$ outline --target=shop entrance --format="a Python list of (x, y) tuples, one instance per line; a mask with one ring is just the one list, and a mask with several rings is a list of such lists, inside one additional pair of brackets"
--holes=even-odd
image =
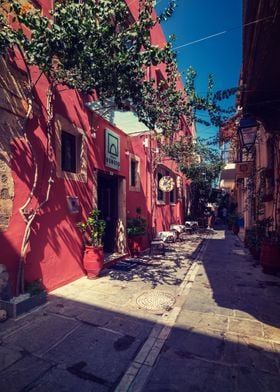
[(116, 231), (118, 216), (118, 177), (99, 173), (98, 176), (98, 208), (101, 212), (100, 217), (105, 220), (106, 224), (104, 239), (104, 251), (111, 253), (115, 251), (115, 241)]

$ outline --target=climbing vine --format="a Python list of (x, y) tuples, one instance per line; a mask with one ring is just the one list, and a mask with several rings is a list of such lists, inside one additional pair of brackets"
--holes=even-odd
[[(110, 98), (118, 109), (125, 109), (132, 108), (139, 116), (144, 123), (152, 129), (159, 125), (165, 133), (167, 122), (162, 120), (162, 108), (157, 108), (155, 103), (151, 109), (151, 99), (153, 95), (164, 96), (161, 102), (168, 102), (169, 106), (178, 94), (174, 87), (174, 83), (165, 89), (157, 88), (154, 80), (147, 81), (145, 77), (150, 66), (162, 64), (170, 68), (174, 62), (175, 56), (171, 49), (170, 42), (161, 48), (151, 43), (150, 36), (151, 29), (158, 23), (161, 18), (155, 18), (153, 14), (153, 0), (140, 0), (139, 18), (135, 22), (131, 16), (125, 2), (117, 0), (86, 0), (79, 4), (69, 0), (55, 2), (51, 20), (32, 7), (27, 3), (23, 4), (17, 0), (0, 0), (13, 14), (15, 20), (28, 29), (31, 35), (24, 29), (12, 30), (7, 24), (3, 15), (0, 22), (5, 26), (5, 33), (1, 35), (0, 47), (2, 51), (13, 42), (21, 45), (29, 65), (37, 65), (42, 72), (55, 84), (59, 84), (86, 93), (94, 93), (101, 102)], [(172, 1), (165, 12), (165, 18), (171, 15), (176, 4)]]
[[(0, 54), (4, 56), (9, 48), (18, 47), (26, 64), (37, 66), (50, 82), (47, 94), (47, 133), (49, 150), (47, 155), (49, 171), (47, 191), (35, 209), (27, 208), (32, 200), (39, 181), (38, 166), (35, 159), (34, 179), (30, 194), (20, 210), (21, 214), (26, 225), (22, 241), (17, 280), (17, 294), (24, 291), (24, 268), (26, 255), (29, 245), (33, 222), (39, 212), (48, 201), (53, 180), (53, 156), (51, 144), (51, 138), (53, 123), (53, 112), (55, 92), (58, 85), (63, 85), (84, 93), (92, 94), (102, 102), (110, 98), (117, 109), (133, 109), (152, 130), (159, 124), (165, 133), (164, 125), (171, 130), (179, 121), (171, 110), (174, 119), (167, 119), (162, 108), (162, 101), (170, 107), (170, 102), (177, 93), (175, 89), (175, 74), (171, 75), (175, 57), (171, 50), (170, 42), (161, 48), (151, 44), (150, 31), (161, 19), (153, 17), (153, 0), (140, 0), (139, 17), (135, 22), (132, 18), (124, 1), (115, 0), (85, 0), (80, 4), (67, 0), (56, 2), (50, 18), (42, 15), (40, 11), (32, 7), (30, 3), (19, 0), (0, 0)], [(170, 85), (160, 87), (155, 80), (147, 80), (145, 77), (150, 66), (165, 64)], [(33, 104), (32, 91), (34, 87), (29, 79), (30, 87), (30, 108), (27, 115), (28, 120)], [(152, 102), (151, 98), (156, 98), (161, 104), (158, 109)], [(27, 132), (24, 132), (27, 143), (32, 151), (32, 145), (29, 141)], [(167, 10), (164, 19), (172, 13)], [(12, 26), (7, 22), (12, 20)], [(165, 99), (160, 99), (161, 94)]]
[[(226, 109), (221, 107), (220, 102), (228, 99), (239, 91), (240, 87), (235, 87), (223, 90), (219, 90), (214, 93), (214, 79), (212, 73), (208, 77), (208, 82), (207, 91), (205, 96), (199, 96), (196, 90), (195, 84), (197, 73), (192, 67), (189, 67), (186, 74), (185, 90), (189, 100), (188, 107), (192, 109), (192, 119), (197, 122), (203, 124), (207, 126), (213, 125), (217, 127), (222, 126), (235, 111), (235, 107), (230, 107)], [(206, 112), (209, 116), (209, 121), (201, 119), (197, 113), (198, 111), (202, 111)]]
[(207, 183), (210, 187), (218, 177), (224, 165), (223, 161), (221, 158), (220, 153), (212, 144), (212, 142), (199, 138), (195, 140), (187, 136), (183, 136), (178, 140), (163, 144), (161, 147), (165, 154), (177, 163), (179, 170), (189, 179), (194, 183), (199, 185)]
[[(84, 0), (81, 4), (68, 0), (54, 3), (54, 8), (51, 12), (52, 18), (42, 16), (39, 10), (35, 9), (27, 2), (23, 4), (18, 0), (0, 0), (2, 6), (14, 15), (14, 20), (29, 30), (19, 28), (13, 31), (2, 14), (0, 23), (3, 27), (0, 37), (0, 53), (13, 43), (20, 44), (30, 65), (37, 65), (54, 85), (60, 84), (82, 92), (93, 94), (102, 102), (110, 98), (117, 109), (132, 109), (149, 129), (160, 129), (166, 136), (178, 130), (181, 116), (186, 116), (190, 124), (194, 121), (209, 123), (196, 117), (197, 110), (204, 110), (208, 112), (212, 124), (217, 125), (221, 124), (229, 112), (219, 106), (217, 102), (235, 93), (236, 89), (213, 92), (213, 76), (209, 76), (207, 97), (199, 97), (195, 89), (196, 72), (190, 67), (187, 72), (185, 92), (177, 90), (178, 72), (176, 66), (176, 58), (171, 41), (161, 48), (151, 43), (150, 36), (151, 31), (156, 24), (172, 15), (177, 3), (172, 0), (162, 14), (156, 18), (153, 14), (153, 0), (140, 0), (138, 20), (133, 20), (124, 1), (114, 0)], [(164, 67), (168, 78), (159, 82), (155, 80), (147, 80), (148, 68), (160, 64)]]
[[(118, 0), (85, 0), (79, 4), (71, 0), (54, 1), (54, 8), (50, 13), (52, 18), (43, 15), (28, 3), (21, 0), (0, 0), (0, 55), (5, 54), (7, 49), (17, 45), (21, 50), (27, 65), (36, 65), (49, 81), (49, 90), (46, 98), (48, 107), (47, 136), (50, 142), (53, 123), (53, 100), (57, 86), (62, 85), (75, 90), (92, 95), (103, 103), (109, 98), (116, 108), (124, 110), (129, 109), (134, 111), (140, 120), (151, 130), (160, 130), (165, 137), (165, 141), (162, 145), (164, 153), (177, 162), (180, 170), (190, 179), (200, 181), (201, 173), (205, 172), (209, 181), (216, 176), (219, 161), (212, 155), (205, 156), (199, 163), (196, 159), (197, 155), (203, 156), (203, 150), (199, 142), (194, 143), (186, 139), (176, 143), (171, 142), (173, 133), (179, 130), (182, 115), (190, 124), (196, 119), (196, 110), (205, 110), (209, 113), (211, 122), (217, 124), (223, 120), (227, 113), (218, 105), (219, 101), (234, 93), (234, 91), (213, 93), (213, 77), (209, 77), (207, 97), (199, 97), (195, 90), (195, 80), (196, 74), (193, 69), (188, 69), (185, 91), (180, 91), (177, 86), (179, 76), (176, 64), (176, 56), (172, 50), (172, 41), (168, 42), (162, 47), (151, 44), (151, 30), (159, 23), (172, 15), (176, 5), (175, 1), (170, 1), (165, 11), (157, 18), (153, 13), (154, 0), (140, 0), (138, 19), (133, 19), (125, 2)], [(26, 251), (28, 247), (32, 223), (38, 210), (23, 216), (26, 226), (22, 246), (19, 285), (23, 286), (23, 265)], [(47, 193), (38, 207), (39, 210), (48, 200), (53, 178), (53, 162), (51, 144), (49, 141), (50, 150), (48, 154), (49, 170)], [(165, 75), (156, 79), (148, 79), (149, 67), (160, 65)], [(32, 191), (27, 203), (32, 199), (34, 189), (37, 185), (38, 179), (36, 174)], [(14, 24), (9, 25), (7, 15)]]

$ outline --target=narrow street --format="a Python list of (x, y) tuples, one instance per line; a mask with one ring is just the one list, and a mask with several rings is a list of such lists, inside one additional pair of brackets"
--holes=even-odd
[(10, 319), (0, 325), (0, 388), (1, 392), (26, 391), (146, 391), (207, 391), (270, 392), (279, 391), (280, 349), (280, 276), (264, 275), (260, 268), (243, 247), (241, 240), (230, 232), (221, 229), (192, 235), (187, 240), (169, 245), (165, 256), (144, 257), (120, 262), (102, 272), (102, 276), (96, 280), (80, 279), (50, 293), (48, 304), (15, 320)]
[(177, 0), (0, 0), (0, 392), (280, 392), (280, 75), (279, 71), (280, 1), (248, 0), (206, 2)]

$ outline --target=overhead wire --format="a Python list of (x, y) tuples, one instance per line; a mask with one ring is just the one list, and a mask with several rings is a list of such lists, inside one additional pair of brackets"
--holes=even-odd
[(173, 50), (177, 50), (190, 45), (206, 40), (213, 38), (217, 36), (225, 34), (233, 30), (243, 28), (241, 27), (245, 27), (270, 19), (275, 18), (275, 13), (274, 15), (266, 16), (268, 17), (258, 19), (251, 22), (250, 22), (237, 26), (209, 35), (193, 41), (191, 41), (173, 48)]

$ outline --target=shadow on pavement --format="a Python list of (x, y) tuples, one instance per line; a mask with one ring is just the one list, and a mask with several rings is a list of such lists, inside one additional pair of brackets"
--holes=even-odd
[[(125, 265), (126, 270), (108, 270), (110, 279), (105, 277), (94, 281), (81, 279), (51, 293), (48, 304), (31, 313), (17, 319), (0, 323), (0, 392), (61, 392), (92, 392), (115, 391), (129, 368), (137, 369), (124, 390), (164, 392), (182, 391), (187, 392), (279, 392), (280, 357), (279, 318), (279, 278), (265, 276), (259, 269), (254, 267), (252, 259), (248, 256), (237, 238), (227, 232), (226, 238), (210, 238), (206, 250), (202, 255), (198, 272), (185, 299), (176, 298), (175, 307), (181, 307), (173, 329), (167, 328), (165, 315), (169, 316), (175, 308), (163, 308), (159, 297), (158, 308), (151, 312), (147, 306), (141, 306), (138, 300), (144, 285), (135, 285), (134, 280), (148, 280), (157, 285), (165, 283), (165, 288), (180, 284), (175, 280), (184, 260), (179, 258), (176, 262), (166, 259), (168, 269), (161, 273), (161, 260), (153, 260), (155, 270), (149, 270), (149, 260), (137, 260), (138, 265), (130, 269)], [(122, 273), (128, 274), (124, 282), (120, 277)], [(150, 304), (149, 298), (141, 305)]]
[[(84, 302), (66, 299), (51, 295), (49, 304), (42, 309), (18, 320), (10, 330), (2, 331), (0, 387), (2, 392), (19, 391), (49, 392), (58, 391), (114, 391), (132, 361), (141, 357), (141, 351), (155, 324), (149, 317), (149, 311), (146, 318), (130, 315), (126, 306), (119, 306), (119, 310), (115, 311), (91, 305)], [(143, 385), (143, 391), (179, 391), (190, 392), (197, 391), (274, 392), (279, 391), (279, 356), (274, 351), (275, 347), (268, 345), (265, 350), (261, 344), (232, 335), (226, 333), (226, 323), (222, 320), (213, 327), (207, 327), (207, 320), (193, 320), (183, 311), (162, 348), (160, 355), (151, 362), (149, 366), (142, 364), (149, 358), (149, 351), (139, 364), (149, 371)], [(136, 379), (130, 390), (136, 390), (138, 379)], [(155, 334), (155, 344), (161, 341)], [(159, 319), (157, 329), (163, 326)], [(115, 307), (117, 309), (117, 296)]]
[[(201, 248), (200, 240), (196, 236), (192, 237), (187, 240), (173, 244), (168, 244), (165, 256), (154, 256), (152, 257), (146, 256), (120, 261), (106, 269), (102, 272), (102, 276), (109, 276), (111, 280), (124, 281), (130, 282), (129, 281), (149, 283), (153, 288), (165, 284), (172, 286), (177, 286), (182, 283), (183, 279), (197, 256)], [(188, 248), (188, 244), (192, 244), (197, 242), (197, 247), (193, 249)], [(180, 273), (184, 268), (184, 274)]]
[(200, 306), (204, 311), (209, 306), (210, 311), (219, 307), (235, 311), (235, 314), (242, 319), (246, 315), (250, 315), (254, 318), (260, 321), (279, 328), (280, 324), (280, 281), (279, 277), (266, 275), (262, 272), (260, 267), (247, 251), (238, 237), (226, 231), (224, 239), (210, 238), (206, 250), (201, 260), (207, 276), (207, 278), (201, 274), (197, 276), (193, 287), (194, 291), (199, 285), (205, 288), (205, 297), (212, 298), (205, 306), (201, 302), (203, 298), (201, 291), (199, 296)]

